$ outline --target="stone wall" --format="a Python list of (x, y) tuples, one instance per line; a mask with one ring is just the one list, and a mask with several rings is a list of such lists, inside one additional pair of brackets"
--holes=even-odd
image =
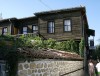
[(77, 61), (73, 60), (75, 61), (65, 60), (60, 60), (46, 59), (42, 59), (44, 60), (40, 60), (28, 61), (30, 62), (26, 61), (25, 62), (23, 61), (19, 62), (18, 65), (18, 76), (84, 76), (83, 73), (83, 61)]

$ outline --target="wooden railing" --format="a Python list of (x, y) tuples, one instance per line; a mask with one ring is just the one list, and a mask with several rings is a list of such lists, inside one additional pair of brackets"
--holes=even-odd
[(36, 33), (29, 33), (25, 34), (20, 34), (14, 35), (12, 36), (21, 37), (19, 36), (31, 37), (38, 36), (38, 34)]
[(33, 37), (38, 36), (45, 40), (46, 38), (42, 35), (39, 33), (29, 33), (25, 34), (21, 34), (11, 35), (13, 36), (18, 38), (18, 37), (22, 36), (29, 37)]

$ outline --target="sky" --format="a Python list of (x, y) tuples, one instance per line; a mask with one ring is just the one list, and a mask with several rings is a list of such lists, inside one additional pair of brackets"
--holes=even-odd
[[(89, 27), (90, 29), (94, 29), (95, 31), (95, 38), (94, 36), (95, 45), (99, 44), (100, 43), (99, 38), (100, 40), (100, 28), (99, 24), (100, 24), (99, 22), (100, 18), (100, 0), (0, 0), (0, 13), (2, 13), (2, 17), (3, 19), (15, 17), (19, 19), (20, 18), (28, 17), (33, 16), (34, 16), (34, 13), (39, 12), (51, 10), (63, 9), (67, 8), (76, 7), (81, 5), (86, 7), (86, 11)], [(88, 38), (91, 39), (93, 39), (93, 37)]]

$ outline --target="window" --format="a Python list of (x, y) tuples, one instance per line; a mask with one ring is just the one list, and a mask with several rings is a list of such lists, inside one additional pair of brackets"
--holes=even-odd
[(2, 34), (5, 35), (7, 34), (7, 27), (4, 27), (2, 31)]
[(33, 24), (32, 30), (33, 28), (33, 33), (37, 33), (38, 31), (38, 26), (34, 25)]
[(71, 20), (64, 20), (64, 31), (66, 32), (67, 31), (71, 31)]
[(27, 34), (27, 27), (23, 27), (23, 34)]
[(6, 69), (5, 64), (0, 64), (0, 76), (6, 76)]
[(52, 21), (53, 22), (48, 22), (48, 33), (54, 33), (54, 22)]

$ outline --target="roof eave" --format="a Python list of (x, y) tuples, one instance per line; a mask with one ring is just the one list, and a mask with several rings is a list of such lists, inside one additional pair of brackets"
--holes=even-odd
[(14, 18), (9, 18), (0, 20), (0, 22), (3, 22), (13, 20), (17, 20), (17, 18), (13, 17)]
[(41, 12), (34, 13), (34, 15), (39, 16), (40, 15), (53, 14), (64, 12), (68, 12), (79, 11), (80, 10), (81, 11), (85, 11), (85, 7), (74, 7), (74, 8), (62, 9), (58, 10), (54, 10)]

